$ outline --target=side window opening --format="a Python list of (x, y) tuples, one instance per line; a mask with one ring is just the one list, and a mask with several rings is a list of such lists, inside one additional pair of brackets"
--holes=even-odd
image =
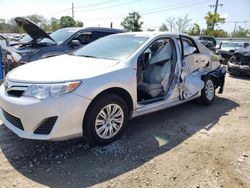
[(171, 81), (171, 75), (174, 69), (176, 58), (174, 58), (175, 52), (175, 46), (173, 40), (170, 38), (162, 38), (164, 39), (159, 39), (152, 43), (141, 55), (138, 60), (137, 72), (138, 94), (138, 101), (142, 101), (156, 98), (164, 96), (167, 92)]
[[(191, 54), (198, 53), (199, 53), (199, 51), (197, 47), (190, 39), (183, 37), (183, 44), (184, 52), (184, 56), (187, 56)], [(180, 47), (181, 49), (180, 40), (178, 37), (177, 40), (179, 45), (179, 49)]]
[(92, 42), (92, 33), (90, 32), (85, 32), (87, 33), (83, 33), (74, 38), (73, 40), (77, 40), (83, 45), (87, 44), (91, 42)]

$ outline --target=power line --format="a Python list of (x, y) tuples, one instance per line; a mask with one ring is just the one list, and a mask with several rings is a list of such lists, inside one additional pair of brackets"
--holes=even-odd
[(174, 7), (178, 5), (183, 4), (181, 5), (186, 4), (193, 3), (195, 1), (201, 1), (199, 0), (193, 0), (189, 1), (185, 1), (172, 4), (162, 7), (152, 9), (140, 11), (140, 13), (144, 14), (143, 13), (145, 12), (158, 10), (157, 11), (163, 10), (162, 9)]
[(67, 8), (69, 9), (65, 9), (60, 11), (55, 12), (49, 15), (54, 15), (59, 14), (65, 12), (71, 11), (73, 9), (71, 8)]
[[(172, 7), (168, 5), (167, 8), (162, 7), (160, 8), (149, 9), (147, 10), (139, 11), (140, 15), (146, 15), (155, 14), (163, 12), (165, 12), (173, 10), (180, 9), (188, 7), (197, 5), (206, 3), (211, 0), (209, 0), (200, 2), (198, 2), (189, 4), (189, 3), (194, 1), (195, 0), (184, 2), (186, 5), (178, 6), (172, 6)], [(108, 17), (103, 18), (103, 17), (93, 19), (89, 19), (92, 20), (109, 19), (118, 19), (122, 18), (127, 15), (121, 14), (119, 15), (115, 15), (111, 17), (107, 18)]]
[[(112, 3), (120, 0), (109, 0), (102, 2), (98, 3), (94, 3), (83, 5), (78, 6), (80, 5), (76, 6), (79, 7), (81, 8), (82, 7), (88, 7), (99, 6), (103, 4), (107, 4)], [(63, 9), (63, 10), (52, 13), (51, 15), (54, 15), (59, 14), (64, 12), (68, 12), (72, 10), (72, 8), (66, 8), (68, 9)]]
[(95, 8), (80, 10), (75, 11), (78, 12), (85, 12), (94, 11), (102, 9), (105, 9), (117, 7), (126, 5), (136, 3), (140, 1), (143, 1), (141, 0), (134, 0), (132, 1), (131, 1), (115, 5), (110, 6), (106, 6)]
[(207, 1), (210, 1), (208, 0), (206, 1), (194, 3), (188, 5), (180, 6), (172, 8), (168, 8), (156, 11), (146, 12), (148, 13), (142, 13), (142, 15), (146, 15), (158, 13), (168, 11), (179, 9), (185, 8), (188, 7), (197, 5), (207, 3)]
[(80, 9), (83, 8), (84, 10), (87, 6), (87, 8), (92, 7), (98, 6), (97, 7), (101, 5), (106, 4), (104, 5), (119, 1), (121, 0), (105, 0), (107, 1), (103, 1), (98, 3), (87, 4), (85, 5), (81, 5), (75, 6)]

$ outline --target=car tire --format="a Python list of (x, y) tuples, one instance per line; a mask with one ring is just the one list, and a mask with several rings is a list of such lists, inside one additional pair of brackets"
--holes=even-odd
[(199, 99), (199, 100), (202, 104), (208, 106), (206, 105), (211, 105), (213, 103), (215, 96), (215, 88), (214, 83), (211, 77), (207, 76), (206, 77), (205, 76), (203, 80), (204, 82), (204, 87), (201, 91), (201, 95)]
[(104, 93), (97, 97), (92, 103), (88, 109), (85, 118), (83, 126), (83, 132), (84, 136), (91, 145), (106, 145), (116, 140), (120, 136), (127, 124), (129, 111), (126, 102), (119, 96), (115, 94), (109, 93)]

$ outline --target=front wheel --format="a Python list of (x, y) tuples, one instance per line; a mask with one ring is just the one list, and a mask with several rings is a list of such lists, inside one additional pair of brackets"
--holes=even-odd
[(128, 119), (128, 108), (125, 102), (122, 98), (114, 94), (108, 93), (100, 96), (93, 102), (88, 110), (86, 115), (86, 119), (84, 122), (83, 129), (84, 135), (91, 144), (96, 145), (105, 145), (110, 143), (117, 139), (124, 129)]
[(211, 77), (205, 77), (204, 80), (204, 87), (201, 91), (201, 95), (200, 100), (204, 105), (211, 105), (213, 103), (215, 96), (215, 88), (213, 80), (212, 81)]

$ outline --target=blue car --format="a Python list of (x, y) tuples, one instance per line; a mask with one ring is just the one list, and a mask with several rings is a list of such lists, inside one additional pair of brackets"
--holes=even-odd
[(15, 20), (19, 27), (23, 28), (23, 29), (30, 37), (30, 41), (22, 43), (14, 50), (21, 56), (21, 58), (17, 64), (22, 64), (26, 63), (40, 59), (60, 55), (65, 54), (69, 54), (76, 50), (93, 41), (102, 37), (113, 34), (125, 32), (122, 30), (109, 28), (95, 27), (89, 27), (85, 28), (81, 27), (71, 27), (60, 29), (50, 34), (47, 33), (35, 24), (29, 20), (18, 16)]

